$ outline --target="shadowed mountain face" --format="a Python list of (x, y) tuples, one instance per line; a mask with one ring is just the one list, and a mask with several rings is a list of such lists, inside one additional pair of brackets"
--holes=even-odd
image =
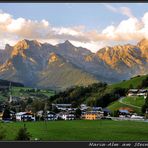
[(106, 47), (100, 50), (95, 54), (84, 48), (80, 47), (76, 47), (69, 42), (69, 41), (53, 46), (47, 43), (42, 44), (35, 40), (30, 41), (26, 40), (19, 41), (16, 45), (12, 47), (7, 44), (4, 50), (0, 50), (0, 79), (12, 80), (23, 83), (27, 86), (57, 89), (64, 89), (76, 85), (88, 85), (94, 83), (98, 81), (103, 81), (111, 83), (113, 82), (117, 82), (135, 75), (148, 73), (148, 41), (144, 39), (137, 44), (137, 46), (129, 45), (122, 46)]

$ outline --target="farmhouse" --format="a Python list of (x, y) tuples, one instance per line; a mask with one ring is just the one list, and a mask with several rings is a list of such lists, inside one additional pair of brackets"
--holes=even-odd
[(16, 120), (19, 121), (35, 121), (35, 118), (33, 114), (29, 112), (18, 112), (20, 113), (16, 113)]
[(148, 90), (144, 89), (141, 89), (139, 90), (137, 95), (140, 96), (147, 96), (148, 92)]
[(119, 113), (119, 117), (122, 117), (130, 115), (129, 111), (127, 110), (121, 110), (120, 108)]
[(51, 105), (57, 107), (57, 109), (64, 111), (65, 111), (71, 108), (71, 104), (53, 104)]
[(81, 117), (87, 120), (95, 120), (100, 119), (104, 116), (104, 112), (100, 111), (95, 112), (97, 111), (90, 111), (88, 112), (87, 112), (82, 115), (84, 117)]
[(47, 118), (46, 118), (48, 121), (53, 120), (57, 120), (57, 115), (53, 112), (47, 112)]
[(110, 116), (111, 112), (109, 109), (105, 108), (103, 108), (102, 111), (104, 112), (104, 116)]
[(139, 89), (129, 89), (128, 94), (128, 96), (137, 96), (138, 90)]
[(142, 96), (146, 97), (148, 94), (148, 90), (146, 89), (129, 89), (128, 94), (126, 95), (131, 96)]
[(58, 117), (64, 120), (74, 120), (75, 119), (75, 115), (73, 113), (65, 112), (60, 112), (58, 115)]
[(102, 107), (92, 107), (92, 111), (102, 111)]

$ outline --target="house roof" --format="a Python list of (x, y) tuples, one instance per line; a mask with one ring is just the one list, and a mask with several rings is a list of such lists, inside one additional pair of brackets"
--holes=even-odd
[(138, 89), (129, 89), (128, 93), (129, 92), (138, 92)]
[(92, 107), (93, 110), (102, 110), (102, 107)]
[(46, 114), (50, 115), (48, 114), (56, 115), (54, 112), (50, 111)]
[(11, 110), (10, 111), (11, 114), (15, 114), (15, 112)]
[(130, 112), (133, 112), (133, 109), (129, 107), (120, 107), (119, 110), (126, 110)]
[(129, 111), (127, 110), (119, 110), (119, 112), (124, 113), (129, 113)]
[(32, 113), (28, 112), (20, 112), (15, 114), (17, 115), (15, 116), (27, 115), (32, 115)]
[(104, 113), (102, 112), (98, 111), (100, 112), (93, 111), (89, 111), (84, 113), (85, 114), (93, 114)]
[(139, 92), (148, 92), (148, 90), (146, 89), (140, 89)]
[(72, 105), (70, 104), (55, 104), (56, 106), (65, 107), (70, 107)]
[(103, 108), (102, 111), (111, 113), (111, 111), (107, 108)]

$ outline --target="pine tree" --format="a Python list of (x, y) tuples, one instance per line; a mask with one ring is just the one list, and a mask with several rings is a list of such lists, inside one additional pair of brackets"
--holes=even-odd
[(30, 140), (31, 135), (30, 134), (27, 130), (26, 126), (25, 125), (24, 123), (24, 127), (19, 129), (18, 133), (16, 137), (16, 141), (17, 140), (27, 141)]
[(146, 111), (147, 109), (148, 111), (148, 95), (146, 99), (145, 98), (145, 103), (142, 107), (142, 112), (145, 113)]

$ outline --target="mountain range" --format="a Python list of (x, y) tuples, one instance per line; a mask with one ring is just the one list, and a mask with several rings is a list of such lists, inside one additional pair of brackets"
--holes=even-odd
[(22, 83), (26, 86), (42, 88), (48, 88), (58, 90), (62, 90), (75, 85), (88, 85), (99, 81), (103, 81), (108, 83), (112, 83), (121, 81), (127, 79), (136, 75), (142, 75), (148, 73), (148, 40), (146, 39), (141, 40), (137, 45), (125, 44), (127, 45), (119, 45), (111, 47), (108, 46), (99, 50), (95, 53), (93, 53), (89, 50), (85, 48), (80, 47), (76, 47), (67, 40), (63, 43), (58, 44), (54, 46), (50, 44), (46, 43), (41, 43), (36, 40), (29, 40), (25, 39), (20, 41), (13, 46), (6, 44), (5, 49), (0, 51), (0, 79), (8, 80)]

